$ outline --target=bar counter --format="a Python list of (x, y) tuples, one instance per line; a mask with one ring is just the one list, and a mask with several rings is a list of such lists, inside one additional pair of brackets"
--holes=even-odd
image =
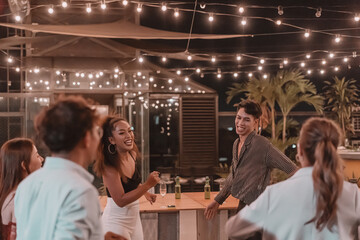
[[(141, 222), (142, 222), (145, 240), (178, 240), (223, 240), (228, 239), (224, 231), (224, 226), (229, 217), (235, 214), (238, 204), (238, 200), (231, 196), (219, 207), (218, 214), (211, 221), (207, 221), (204, 216), (204, 211), (209, 204), (215, 199), (217, 192), (211, 192), (211, 199), (204, 199), (204, 192), (187, 192), (181, 194), (181, 199), (175, 199), (175, 193), (168, 193), (163, 197), (157, 193), (157, 199), (155, 203), (151, 205), (143, 196), (139, 199)], [(103, 210), (106, 204), (107, 198), (105, 195), (100, 198), (101, 209)]]

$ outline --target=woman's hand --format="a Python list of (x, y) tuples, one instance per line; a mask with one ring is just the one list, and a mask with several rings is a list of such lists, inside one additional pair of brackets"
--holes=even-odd
[(144, 194), (145, 198), (149, 201), (151, 205), (155, 202), (157, 197), (156, 194), (153, 194), (148, 192)]
[(160, 180), (159, 176), (159, 172), (155, 171), (154, 171), (152, 172), (151, 172), (145, 184), (147, 185), (149, 189), (152, 187), (154, 187)]

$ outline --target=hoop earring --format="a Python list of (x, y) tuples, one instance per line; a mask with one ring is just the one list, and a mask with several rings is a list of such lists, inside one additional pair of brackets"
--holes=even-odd
[[(108, 147), (108, 152), (113, 155), (117, 152), (116, 149), (116, 145), (114, 144), (109, 144)], [(111, 151), (111, 146), (114, 146), (114, 151)]]

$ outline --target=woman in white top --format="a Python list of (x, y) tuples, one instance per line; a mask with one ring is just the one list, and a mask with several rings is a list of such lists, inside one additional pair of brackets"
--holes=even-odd
[(360, 221), (360, 194), (356, 185), (343, 181), (343, 164), (337, 152), (337, 147), (341, 139), (339, 127), (333, 121), (322, 118), (311, 118), (303, 125), (298, 145), (298, 159), (302, 167), (292, 177), (285, 181), (268, 187), (262, 195), (255, 201), (229, 220), (226, 225), (226, 231), (230, 239), (245, 239), (250, 236), (256, 231), (263, 231), (263, 239), (291, 240), (310, 239), (336, 240), (359, 239), (358, 232)]
[(0, 152), (1, 169), (0, 176), (0, 198), (1, 232), (2, 240), (16, 240), (16, 221), (14, 213), (14, 199), (16, 190), (21, 181), (31, 173), (40, 168), (44, 159), (39, 155), (35, 146), (32, 140), (24, 138), (15, 138), (4, 143)]

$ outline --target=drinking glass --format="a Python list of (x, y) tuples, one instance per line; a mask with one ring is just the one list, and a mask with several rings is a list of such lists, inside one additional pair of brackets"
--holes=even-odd
[[(165, 203), (164, 196), (166, 195), (167, 191), (167, 186), (165, 182), (166, 181), (161, 180), (160, 183), (160, 194), (162, 197), (162, 202)], [(167, 207), (164, 205), (165, 206), (160, 206), (163, 208)]]

